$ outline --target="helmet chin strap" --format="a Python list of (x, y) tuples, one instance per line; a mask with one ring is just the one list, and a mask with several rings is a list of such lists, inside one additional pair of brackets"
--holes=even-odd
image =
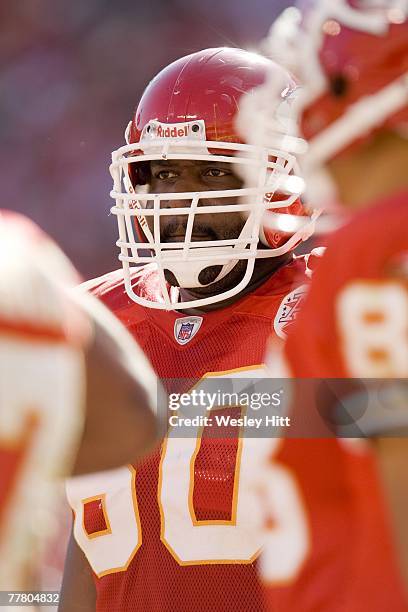
[[(163, 268), (169, 270), (174, 276), (179, 287), (187, 289), (208, 286), (222, 279), (235, 267), (239, 260), (230, 258), (235, 248), (232, 247), (211, 248), (211, 254), (220, 256), (218, 259), (202, 260), (203, 249), (197, 249), (189, 252), (189, 256), (187, 261), (181, 261), (181, 251), (170, 251), (166, 253), (162, 264)], [(199, 276), (205, 268), (222, 265), (222, 268), (215, 280), (205, 285), (199, 281)], [(200, 257), (200, 260), (194, 262), (194, 257)], [(172, 256), (178, 259), (173, 262), (171, 260)]]
[[(240, 259), (233, 258), (239, 248), (239, 251), (245, 250), (244, 244), (240, 243), (233, 246), (229, 246), (189, 249), (187, 262), (182, 260), (182, 250), (172, 251), (166, 252), (162, 260), (162, 266), (174, 274), (178, 284), (182, 288), (189, 289), (212, 285), (225, 277), (236, 266)], [(259, 236), (259, 229), (257, 216), (252, 213), (247, 218), (239, 236), (240, 239), (248, 239), (248, 244), (250, 244), (252, 235)], [(222, 265), (220, 272), (212, 282), (204, 284), (199, 281), (199, 275), (205, 268)], [(208, 254), (217, 258), (203, 259), (203, 255)], [(174, 256), (178, 261), (170, 261)], [(194, 261), (195, 258), (200, 260)]]

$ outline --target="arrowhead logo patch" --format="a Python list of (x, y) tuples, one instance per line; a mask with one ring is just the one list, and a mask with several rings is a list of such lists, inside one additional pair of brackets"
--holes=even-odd
[(279, 307), (274, 320), (274, 328), (276, 333), (280, 338), (285, 339), (287, 335), (288, 327), (294, 322), (303, 302), (305, 296), (309, 286), (305, 284), (300, 286), (284, 297)]

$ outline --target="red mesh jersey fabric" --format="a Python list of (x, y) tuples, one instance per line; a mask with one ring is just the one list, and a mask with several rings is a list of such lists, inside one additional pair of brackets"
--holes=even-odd
[(86, 532), (89, 536), (98, 533), (108, 530), (108, 526), (106, 522), (102, 504), (103, 504), (102, 499), (95, 499), (97, 500), (89, 501), (84, 503), (84, 528)]
[[(204, 315), (202, 324), (196, 336), (184, 346), (179, 345), (174, 338), (174, 322), (186, 314), (142, 309), (127, 298), (120, 280), (120, 275), (105, 277), (94, 291), (118, 316), (138, 340), (162, 379), (183, 379), (168, 382), (171, 391), (186, 391), (208, 372), (224, 372), (247, 367), (249, 379), (253, 367), (263, 364), (266, 342), (273, 330), (274, 317), (284, 296), (298, 286), (306, 283), (304, 258), (299, 258), (279, 271), (253, 294), (236, 302), (233, 306)], [(108, 574), (95, 579), (97, 590), (97, 611), (102, 612), (190, 612), (198, 608), (202, 612), (238, 612), (261, 611), (263, 607), (261, 586), (257, 576), (256, 561), (244, 563), (208, 563), (180, 565), (162, 541), (160, 531), (161, 520), (158, 499), (160, 453), (155, 453), (136, 468), (136, 489), (142, 535), (142, 544), (126, 571)], [(236, 474), (238, 445), (236, 437), (210, 438), (205, 430), (194, 461), (193, 510), (196, 521), (231, 521), (232, 499)], [(139, 292), (151, 291), (155, 275), (147, 269), (142, 273), (138, 286)]]
[[(143, 542), (126, 572), (114, 573), (96, 580), (98, 597), (97, 611), (128, 612), (138, 611), (165, 612), (175, 611), (188, 612), (197, 609), (207, 612), (214, 611), (262, 611), (262, 595), (255, 564), (205, 564), (181, 566), (160, 539), (160, 515), (157, 501), (158, 479), (158, 458), (156, 454), (148, 460), (137, 470), (136, 485)], [(213, 444), (203, 449), (203, 461), (207, 466), (195, 471), (195, 505), (197, 518), (213, 519), (218, 509), (218, 515), (227, 516), (231, 513), (231, 501), (227, 485), (223, 494), (207, 496), (208, 484), (218, 477), (227, 481), (235, 477), (235, 462), (231, 460), (229, 445)]]
[[(368, 508), (379, 501), (375, 494), (364, 498), (366, 483), (372, 480), (373, 465), (370, 457), (360, 461), (356, 455), (357, 470), (350, 470), (341, 445), (335, 440), (285, 441), (275, 460), (290, 471), (302, 495), (311, 535), (309, 552), (300, 576), (295, 576), (286, 589), (275, 586), (264, 588), (258, 577), (256, 554), (246, 560), (218, 558), (202, 560), (202, 550), (208, 544), (204, 524), (221, 523), (233, 531), (234, 491), (238, 484), (239, 446), (235, 438), (215, 439), (205, 430), (194, 451), (186, 451), (186, 439), (169, 440), (136, 468), (136, 496), (140, 521), (141, 543), (125, 570), (112, 572), (104, 568), (102, 577), (95, 576), (98, 612), (261, 612), (265, 611), (265, 598), (273, 612), (314, 612), (327, 609), (327, 601), (338, 600), (337, 594), (347, 591), (350, 600), (353, 586), (361, 580), (359, 561), (377, 535), (369, 515), (382, 516), (382, 507)], [(208, 373), (247, 370), (249, 379), (253, 368), (263, 363), (266, 343), (271, 334), (276, 336), (274, 326), (280, 306), (287, 295), (307, 281), (304, 260), (300, 258), (281, 269), (262, 286), (230, 307), (205, 314), (200, 329), (190, 342), (182, 346), (174, 338), (175, 321), (186, 314), (142, 309), (127, 297), (119, 274), (109, 275), (94, 283), (94, 291), (117, 315), (138, 340), (161, 378), (166, 379), (171, 392), (186, 391)], [(389, 573), (382, 560), (382, 553), (389, 548), (386, 531), (383, 526), (370, 571)], [(138, 291), (154, 291), (154, 271), (148, 267), (137, 274), (135, 280)], [(188, 520), (183, 513), (183, 492), (177, 479), (180, 474), (185, 474), (190, 488)], [(169, 545), (170, 518), (163, 505), (166, 498), (179, 531), (174, 544)], [(195, 560), (182, 558), (180, 551), (189, 549), (196, 553)], [(176, 484), (164, 494), (166, 478), (170, 475)], [(102, 555), (108, 569), (110, 560), (108, 545)], [(290, 318), (290, 308), (285, 311), (285, 326)], [(305, 607), (295, 607), (300, 595)], [(166, 461), (171, 469), (165, 472)], [(369, 518), (370, 529), (364, 525)], [(189, 523), (184, 531), (180, 526)]]

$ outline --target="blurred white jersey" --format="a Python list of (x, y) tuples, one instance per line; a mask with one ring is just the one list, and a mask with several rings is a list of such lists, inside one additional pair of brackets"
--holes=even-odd
[(89, 337), (90, 328), (85, 316), (66, 295), (65, 289), (78, 283), (78, 275), (58, 247), (32, 223), (23, 216), (4, 211), (0, 213), (0, 591), (35, 589), (35, 563), (43, 538), (53, 527), (53, 500), (56, 493), (53, 477), (66, 474), (72, 465), (83, 424), (85, 382), (83, 348)]

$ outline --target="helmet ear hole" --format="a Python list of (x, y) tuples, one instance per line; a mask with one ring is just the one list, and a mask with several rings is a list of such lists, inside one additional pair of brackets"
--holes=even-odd
[(332, 76), (330, 80), (330, 90), (333, 96), (337, 98), (343, 97), (347, 94), (349, 87), (349, 83), (345, 75), (341, 74), (337, 74)]
[(150, 162), (134, 162), (129, 164), (128, 169), (129, 177), (132, 185), (135, 190), (137, 186), (149, 184), (151, 176), (150, 167)]

